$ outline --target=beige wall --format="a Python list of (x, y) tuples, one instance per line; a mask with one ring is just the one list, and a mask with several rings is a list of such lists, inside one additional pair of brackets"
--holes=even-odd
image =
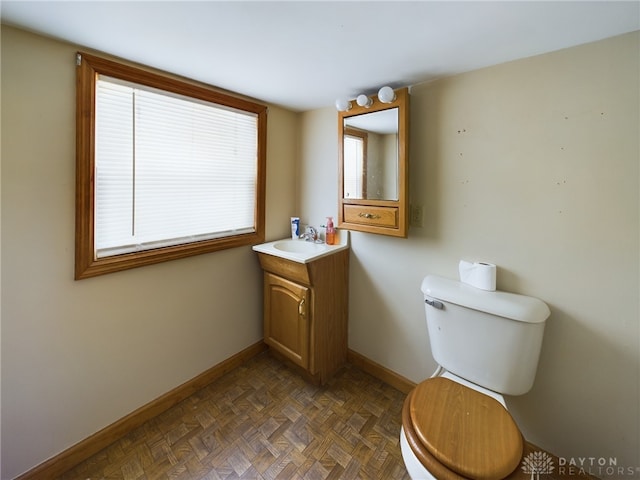
[[(435, 366), (429, 350), (420, 282), (427, 273), (456, 278), (459, 259), (488, 261), (499, 265), (497, 288), (536, 296), (547, 302), (553, 312), (547, 325), (536, 384), (526, 396), (508, 399), (508, 404), (528, 439), (565, 457), (616, 457), (619, 465), (640, 467), (639, 414), (640, 351), (639, 272), (639, 37), (636, 33), (481, 70), (411, 88), (410, 186), (412, 203), (424, 206), (424, 228), (411, 228), (408, 240), (352, 232), (350, 295), (350, 348), (417, 382), (431, 374)], [(312, 222), (321, 223), (325, 215), (336, 214), (337, 114), (332, 108), (303, 113), (303, 145), (300, 184), (302, 213)]]
[[(2, 26), (2, 468), (1, 479), (11, 479), (261, 339), (262, 277), (257, 258), (248, 246), (79, 281), (73, 281), (74, 230), (75, 102), (75, 47)], [(286, 217), (293, 214), (298, 115), (272, 106), (269, 110), (268, 138), (267, 237), (272, 238), (288, 235)]]

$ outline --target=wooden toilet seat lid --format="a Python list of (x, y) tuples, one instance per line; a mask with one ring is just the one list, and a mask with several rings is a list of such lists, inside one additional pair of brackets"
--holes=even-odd
[(515, 422), (507, 410), (495, 399), (446, 378), (439, 377), (429, 379), (419, 384), (412, 393), (409, 406), (412, 425), (421, 443), (431, 455), (446, 467), (464, 477), (476, 479), (501, 479), (506, 477), (516, 469), (521, 461), (523, 449), (523, 438)]

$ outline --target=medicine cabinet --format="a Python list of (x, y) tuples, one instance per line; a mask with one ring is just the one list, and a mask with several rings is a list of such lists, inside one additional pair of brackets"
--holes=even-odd
[(408, 230), (408, 135), (409, 100), (408, 88), (395, 90), (395, 99), (389, 103), (382, 103), (376, 95), (369, 97), (371, 106), (367, 107), (355, 105), (350, 110), (338, 112), (339, 163), (339, 195), (338, 228), (401, 237), (406, 237)]

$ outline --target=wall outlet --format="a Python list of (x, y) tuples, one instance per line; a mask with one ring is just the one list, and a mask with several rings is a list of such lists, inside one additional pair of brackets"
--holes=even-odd
[(410, 205), (410, 226), (422, 228), (423, 226), (423, 205)]

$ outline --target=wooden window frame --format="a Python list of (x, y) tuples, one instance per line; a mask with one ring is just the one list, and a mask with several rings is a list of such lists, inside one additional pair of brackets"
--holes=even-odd
[[(75, 257), (75, 279), (77, 280), (128, 269), (215, 251), (260, 243), (264, 241), (265, 231), (266, 149), (267, 107), (193, 82), (164, 75), (145, 69), (80, 52), (77, 56), (76, 100), (76, 212)], [(255, 232), (235, 235), (101, 258), (96, 258), (94, 236), (95, 207), (95, 110), (96, 80), (98, 75), (104, 75), (242, 110), (256, 114), (258, 121), (257, 181), (256, 185)]]

